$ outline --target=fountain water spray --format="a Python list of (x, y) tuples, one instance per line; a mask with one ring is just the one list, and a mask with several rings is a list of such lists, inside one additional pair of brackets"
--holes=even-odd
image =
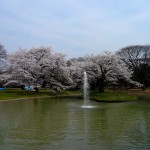
[(89, 101), (89, 87), (88, 80), (86, 72), (84, 72), (83, 77), (83, 94), (84, 102), (84, 106), (81, 107), (83, 108), (87, 108), (88, 107), (87, 104)]

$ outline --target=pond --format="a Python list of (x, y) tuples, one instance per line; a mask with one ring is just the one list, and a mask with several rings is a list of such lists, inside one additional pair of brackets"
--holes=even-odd
[(83, 100), (79, 99), (55, 99), (45, 98), (43, 99), (26, 100), (14, 101), (0, 102), (0, 150), (45, 150), (112, 150), (124, 150), (129, 149), (133, 150), (142, 149), (150, 149), (150, 101), (143, 100), (131, 102), (121, 103), (102, 103), (91, 101), (90, 103), (91, 107), (88, 109), (84, 109), (80, 107), (83, 105)]

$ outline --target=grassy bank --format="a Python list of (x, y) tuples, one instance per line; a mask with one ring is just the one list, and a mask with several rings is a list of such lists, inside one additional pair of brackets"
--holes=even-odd
[(80, 91), (64, 91), (57, 93), (58, 94), (49, 91), (45, 89), (40, 89), (39, 92), (31, 91), (26, 91), (19, 89), (15, 88), (17, 89), (11, 89), (1, 90), (0, 93), (0, 100), (8, 100), (15, 99), (30, 98), (42, 97), (53, 96), (53, 97), (58, 96), (56, 97), (67, 96), (65, 97), (70, 96), (77, 96), (82, 95), (78, 92)]
[[(148, 89), (144, 91), (140, 89), (133, 89), (131, 90), (116, 90), (115, 92), (111, 90), (106, 90), (105, 93), (99, 93), (98, 91), (94, 91), (90, 92), (90, 99), (93, 99), (102, 102), (117, 102), (132, 101), (144, 96), (150, 98), (150, 89)], [(49, 96), (65, 97), (83, 97), (80, 95), (82, 95), (81, 91), (63, 91), (56, 94), (49, 91), (45, 89), (40, 89), (39, 92), (31, 91), (24, 91), (20, 89), (8, 89), (0, 91), (0, 100), (8, 100), (17, 99), (28, 98), (45, 97)]]
[(91, 92), (90, 95), (91, 95), (90, 98), (101, 102), (123, 102), (137, 100), (139, 97), (144, 96), (150, 96), (150, 90), (146, 90), (144, 91), (140, 89), (133, 89), (131, 90), (116, 90), (115, 92), (111, 90), (106, 90), (106, 92), (104, 93), (100, 93), (97, 91)]

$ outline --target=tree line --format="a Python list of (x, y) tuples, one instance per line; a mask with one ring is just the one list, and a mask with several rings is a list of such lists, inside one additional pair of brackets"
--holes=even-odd
[(140, 46), (142, 45), (129, 46), (122, 48), (115, 53), (107, 52), (97, 55), (89, 55), (77, 58), (73, 58), (67, 61), (65, 57), (62, 53), (57, 53), (53, 51), (50, 47), (43, 46), (26, 50), (18, 50), (11, 54), (7, 54), (4, 46), (0, 44), (0, 86), (11, 87), (17, 87), (25, 85), (31, 85), (36, 86), (45, 87), (53, 91), (59, 91), (67, 89), (81, 89), (83, 80), (83, 72), (86, 71), (88, 76), (88, 80), (90, 84), (91, 89), (97, 89), (101, 92), (104, 92), (106, 86), (114, 87), (117, 86), (122, 87), (132, 86), (136, 86), (144, 89), (150, 86), (150, 46), (148, 45)]

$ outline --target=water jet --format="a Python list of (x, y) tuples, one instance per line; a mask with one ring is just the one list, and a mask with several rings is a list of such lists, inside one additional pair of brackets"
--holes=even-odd
[(83, 77), (83, 94), (84, 106), (83, 104), (82, 108), (90, 108), (93, 106), (89, 106), (87, 105), (89, 101), (89, 85), (87, 75), (85, 71), (84, 70)]

